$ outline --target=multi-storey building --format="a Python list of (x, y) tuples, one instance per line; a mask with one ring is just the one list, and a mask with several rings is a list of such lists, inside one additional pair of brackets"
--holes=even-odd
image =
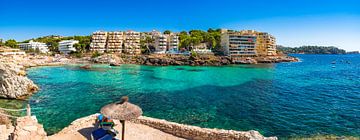
[(64, 40), (59, 42), (59, 46), (58, 48), (59, 52), (66, 54), (69, 54), (71, 52), (75, 52), (76, 50), (76, 49), (73, 45), (77, 43), (79, 43), (79, 41), (75, 40)]
[(169, 35), (168, 38), (168, 52), (171, 53), (178, 53), (179, 47), (179, 38), (178, 34), (173, 33)]
[(155, 53), (167, 53), (165, 52), (172, 53), (178, 53), (179, 38), (177, 34), (173, 33), (169, 34), (164, 34), (158, 33), (157, 35), (157, 33), (153, 35), (154, 41)]
[(261, 56), (276, 55), (276, 47), (275, 38), (271, 35), (267, 33), (254, 31), (254, 30), (235, 31), (229, 30), (222, 30), (221, 41), (221, 45), (223, 46), (224, 50), (224, 54), (229, 55), (232, 57), (252, 57)]
[(264, 45), (264, 49), (265, 49), (264, 55), (271, 56), (277, 55), (276, 48), (276, 38), (273, 36), (267, 33), (262, 32), (260, 33), (259, 34), (259, 38), (260, 44), (263, 44)]
[(155, 53), (166, 53), (168, 42), (168, 35), (160, 34), (162, 35), (158, 35), (154, 36), (155, 40), (154, 39)]
[(105, 52), (106, 50), (107, 36), (107, 32), (99, 31), (95, 32), (94, 32), (92, 36), (92, 40), (90, 46), (90, 50), (92, 51)]
[(125, 34), (124, 51), (125, 53), (130, 54), (139, 54), (141, 53), (140, 46), (140, 32), (130, 31), (126, 31)]
[(107, 52), (111, 52), (122, 53), (123, 47), (122, 49), (123, 45), (125, 36), (124, 37), (124, 32), (108, 32), (107, 40), (106, 49)]
[(32, 40), (31, 39), (29, 43), (22, 43), (17, 45), (21, 48), (19, 49), (26, 50), (38, 50), (42, 53), (48, 53), (49, 50), (48, 49), (47, 45), (44, 43), (39, 42), (35, 42)]

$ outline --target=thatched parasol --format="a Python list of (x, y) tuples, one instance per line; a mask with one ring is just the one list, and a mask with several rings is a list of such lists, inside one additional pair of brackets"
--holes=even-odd
[(122, 97), (120, 102), (110, 104), (105, 106), (101, 108), (100, 112), (104, 115), (111, 118), (112, 119), (116, 119), (121, 121), (122, 125), (122, 140), (124, 140), (125, 126), (125, 121), (135, 119), (142, 115), (143, 112), (139, 106), (132, 104), (128, 102), (128, 98), (129, 97), (125, 96), (123, 97)]

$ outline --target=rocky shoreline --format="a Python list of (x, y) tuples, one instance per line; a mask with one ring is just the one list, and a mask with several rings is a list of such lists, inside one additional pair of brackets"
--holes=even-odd
[(235, 59), (233, 59), (227, 56), (202, 55), (195, 56), (177, 55), (161, 55), (157, 54), (147, 55), (122, 55), (110, 54), (106, 54), (95, 58), (87, 58), (87, 61), (95, 63), (120, 64), (136, 64), (140, 65), (159, 66), (168, 66), (172, 65), (174, 66), (178, 65), (201, 66), (219, 66), (235, 64), (247, 64), (270, 63), (293, 62), (298, 62), (300, 59), (293, 57), (284, 55), (282, 56), (260, 57), (246, 57)]

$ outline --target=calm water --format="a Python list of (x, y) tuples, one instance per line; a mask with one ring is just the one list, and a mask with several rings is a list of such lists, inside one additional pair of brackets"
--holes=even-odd
[[(103, 65), (99, 65), (92, 71), (78, 69), (78, 66), (53, 67), (42, 67), (29, 69), (28, 73), (30, 78), (41, 87), (41, 91), (28, 99), (33, 108), (42, 108), (33, 111), (48, 133), (57, 132), (77, 118), (97, 113), (103, 105), (116, 101), (123, 95), (128, 95), (131, 102), (139, 105), (144, 110), (144, 115), (202, 127), (232, 129), (237, 130), (257, 130), (266, 136), (277, 136), (281, 137), (298, 136), (303, 136), (315, 134), (330, 134), (359, 136), (360, 132), (360, 55), (297, 55), (303, 62), (292, 63), (250, 65), (239, 65), (220, 67), (204, 67), (174, 66), (162, 67), (131, 65), (123, 65), (119, 67), (111, 67)], [(337, 64), (330, 64), (336, 59)]]

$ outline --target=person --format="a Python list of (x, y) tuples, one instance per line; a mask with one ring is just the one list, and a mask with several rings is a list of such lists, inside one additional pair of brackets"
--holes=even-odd
[(99, 114), (101, 115), (97, 116), (96, 122), (100, 128), (103, 128), (108, 130), (113, 129), (113, 128), (115, 125), (114, 121), (109, 117), (103, 116), (105, 115)]

